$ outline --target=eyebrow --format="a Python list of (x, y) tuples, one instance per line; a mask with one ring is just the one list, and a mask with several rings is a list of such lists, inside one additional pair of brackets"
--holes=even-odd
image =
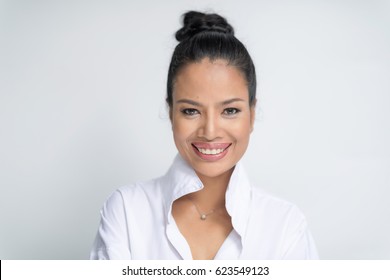
[[(177, 100), (176, 103), (184, 103), (189, 104), (195, 106), (201, 107), (202, 105), (202, 104), (196, 101), (189, 99), (179, 99), (181, 100)], [(222, 105), (226, 105), (230, 104), (234, 102), (245, 102), (245, 100), (240, 98), (233, 98), (231, 99), (230, 99), (223, 101), (218, 104)]]

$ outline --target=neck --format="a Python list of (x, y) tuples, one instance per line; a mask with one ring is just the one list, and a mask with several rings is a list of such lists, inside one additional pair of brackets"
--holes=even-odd
[(225, 195), (230, 179), (232, 173), (234, 169), (234, 168), (216, 177), (210, 177), (204, 176), (200, 174), (197, 174), (199, 178), (203, 184), (203, 190), (190, 194), (191, 199), (196, 203), (203, 209), (214, 209), (224, 207), (225, 203)]

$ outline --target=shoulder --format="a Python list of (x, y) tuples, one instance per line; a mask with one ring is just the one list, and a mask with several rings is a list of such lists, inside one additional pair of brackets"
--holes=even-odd
[(104, 206), (111, 209), (115, 208), (130, 207), (141, 207), (146, 204), (153, 203), (161, 199), (161, 178), (157, 178), (147, 181), (142, 181), (127, 185), (122, 186), (117, 188), (107, 199)]
[(257, 213), (261, 213), (265, 215), (271, 215), (275, 221), (279, 219), (280, 221), (282, 220), (285, 222), (293, 222), (296, 226), (306, 224), (306, 219), (304, 215), (297, 205), (291, 202), (279, 197), (260, 188), (256, 187), (252, 187), (252, 204), (255, 208)]
[(295, 204), (289, 201), (270, 192), (259, 187), (255, 186), (251, 186), (252, 197), (254, 201), (268, 204), (275, 207), (282, 208), (288, 208), (295, 207)]
[(252, 249), (248, 249), (251, 257), (255, 257), (261, 252), (266, 253), (265, 258), (272, 259), (317, 259), (318, 256), (315, 245), (307, 224), (306, 218), (302, 212), (295, 204), (267, 192), (259, 188), (253, 187), (252, 190), (251, 213), (248, 226), (248, 232), (249, 240), (253, 241)]
[(123, 197), (130, 197), (146, 195), (151, 192), (155, 192), (159, 187), (161, 179), (162, 178), (156, 178), (151, 180), (145, 181), (140, 181), (130, 184), (118, 187), (114, 193), (118, 193), (119, 194)]

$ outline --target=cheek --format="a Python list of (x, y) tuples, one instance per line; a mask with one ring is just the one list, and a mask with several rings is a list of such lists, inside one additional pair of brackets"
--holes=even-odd
[(173, 119), (172, 126), (173, 133), (175, 141), (185, 141), (190, 135), (191, 134), (190, 127), (186, 122), (181, 120), (175, 119)]
[(233, 123), (230, 124), (229, 129), (234, 136), (237, 140), (244, 139), (248, 138), (250, 134), (251, 130), (251, 128), (250, 117), (242, 119), (240, 121)]

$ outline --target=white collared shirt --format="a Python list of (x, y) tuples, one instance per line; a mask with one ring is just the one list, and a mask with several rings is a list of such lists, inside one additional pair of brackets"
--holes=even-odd
[[(173, 201), (189, 193), (198, 191), (204, 187), (192, 168), (178, 155), (165, 176), (149, 181), (119, 188), (106, 201), (101, 211), (101, 223), (90, 255), (90, 259), (139, 259), (143, 260), (152, 259), (192, 259), (190, 248), (184, 237), (180, 232), (171, 213)], [(305, 218), (298, 208), (290, 203), (270, 195), (258, 188), (252, 187), (241, 163), (238, 163), (233, 172), (226, 193), (226, 208), (232, 220), (233, 229), (216, 254), (215, 259), (318, 259), (315, 245), (307, 226)]]

